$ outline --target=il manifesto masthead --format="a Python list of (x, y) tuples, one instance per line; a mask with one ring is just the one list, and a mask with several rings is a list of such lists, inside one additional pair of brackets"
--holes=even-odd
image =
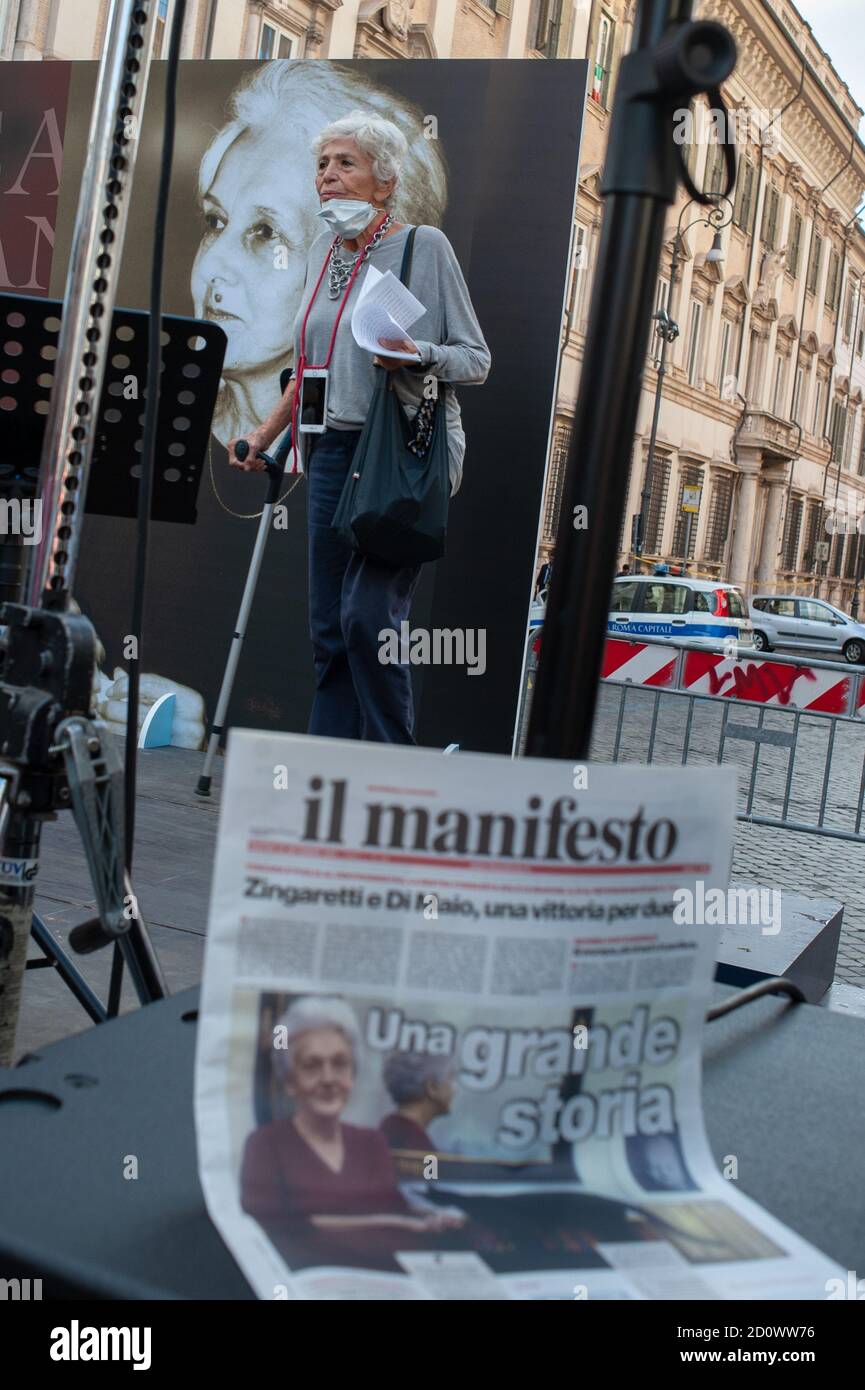
[[(651, 818), (641, 803), (630, 815), (590, 816), (574, 796), (563, 795), (551, 800), (539, 794), (528, 795), (524, 814), (496, 811), (469, 811), (459, 807), (436, 808), (397, 800), (364, 802), (361, 811), (361, 837), (353, 842), (360, 848), (401, 850), (437, 855), (466, 855), (529, 860), (588, 862), (611, 866), (668, 863), (680, 840), (680, 828), (670, 817)], [(351, 784), (345, 779), (311, 777), (305, 798), (301, 841), (310, 844), (344, 845)]]

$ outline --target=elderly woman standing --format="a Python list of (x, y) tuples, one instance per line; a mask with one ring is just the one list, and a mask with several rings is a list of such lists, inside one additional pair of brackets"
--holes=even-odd
[[(458, 386), (484, 382), (491, 361), (458, 261), (446, 236), (436, 227), (420, 226), (416, 234), (409, 288), (427, 310), (412, 328), (421, 358), (411, 365), (387, 352), (411, 351), (411, 343), (386, 339), (378, 356), (359, 348), (351, 333), (351, 313), (361, 292), (366, 265), (398, 276), (410, 225), (395, 221), (390, 211), (408, 146), (398, 126), (374, 113), (358, 110), (324, 128), (314, 142), (320, 215), (328, 227), (314, 242), (308, 255), (304, 293), (295, 324), (295, 360), (329, 368), (326, 431), (313, 437), (305, 463), (309, 476), (309, 608), (317, 689), (309, 726), (310, 734), (414, 744), (414, 716), (409, 666), (379, 661), (379, 632), (396, 629), (407, 619), (421, 567), (391, 568), (349, 550), (330, 526), (374, 394), (376, 365), (393, 374), (393, 386), (410, 421), (418, 414), (429, 379)], [(251, 450), (245, 463), (238, 463), (232, 441), (229, 462), (241, 468), (263, 468), (257, 452), (266, 449), (291, 421), (297, 381), (291, 380), (277, 409), (247, 437)], [(460, 485), (465, 442), (454, 391), (444, 392), (452, 494)]]
[(402, 219), (440, 226), (447, 201), (447, 174), (441, 141), (424, 139), (423, 112), (409, 99), (368, 76), (355, 65), (319, 60), (276, 60), (248, 69), (230, 96), (227, 123), (217, 132), (201, 160), (197, 185), (202, 231), (191, 278), (195, 314), (221, 324), (227, 343), (212, 431), (221, 445), (254, 429), (269, 415), (279, 398), (279, 372), (293, 361), (293, 325), (303, 291), (308, 250), (321, 231), (320, 203), (309, 169), (309, 143), (334, 112), (360, 106), (394, 122), (408, 139), (408, 153), (391, 210)]

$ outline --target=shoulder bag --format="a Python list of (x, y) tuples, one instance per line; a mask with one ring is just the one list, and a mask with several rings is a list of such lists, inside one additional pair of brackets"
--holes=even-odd
[[(371, 404), (332, 523), (346, 543), (361, 554), (396, 569), (438, 559), (445, 551), (450, 484), (444, 395), (446, 388), (441, 382), (431, 410), (427, 402), (422, 402), (415, 421), (409, 424), (386, 368), (378, 367)], [(408, 235), (400, 273), (400, 280), (408, 286), (416, 227)]]

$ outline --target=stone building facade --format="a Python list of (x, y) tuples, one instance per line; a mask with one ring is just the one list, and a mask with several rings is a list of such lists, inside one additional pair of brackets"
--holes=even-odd
[[(668, 307), (680, 333), (668, 352), (645, 528), (644, 560), (687, 564), (690, 573), (727, 579), (746, 588), (822, 594), (846, 608), (865, 569), (865, 538), (858, 533), (865, 513), (865, 238), (856, 216), (865, 190), (865, 148), (856, 133), (863, 113), (790, 0), (701, 0), (697, 13), (724, 22), (736, 39), (740, 60), (723, 93), (739, 148), (739, 173), (721, 234), (722, 261), (707, 259), (715, 235), (702, 206), (680, 199), (668, 221), (655, 305)], [(576, 397), (602, 207), (598, 182), (609, 111), (589, 97), (577, 216), (576, 250), (545, 523), (545, 543), (550, 544), (573, 403)], [(630, 560), (631, 520), (641, 507), (657, 381), (657, 337), (650, 341), (627, 501), (620, 534), (620, 561)], [(689, 167), (697, 184), (717, 192), (723, 185), (723, 151), (712, 138), (722, 124), (703, 107), (693, 113)], [(635, 5), (601, 6), (628, 38)], [(685, 489), (700, 488), (697, 515), (681, 510)], [(676, 284), (669, 293), (673, 254), (678, 241)]]
[[(181, 55), (190, 58), (486, 58), (583, 56), (593, 0), (446, 0), (188, 0)], [(110, 0), (0, 0), (0, 57), (22, 59), (98, 58)], [(175, 0), (159, 0), (157, 47), (161, 48)]]

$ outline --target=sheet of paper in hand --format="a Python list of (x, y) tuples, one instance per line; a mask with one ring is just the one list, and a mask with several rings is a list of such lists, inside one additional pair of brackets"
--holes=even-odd
[(420, 356), (417, 347), (411, 353), (382, 347), (384, 342), (405, 339), (413, 343), (407, 329), (425, 313), (425, 307), (390, 270), (383, 274), (370, 264), (367, 270), (351, 320), (352, 333), (359, 346), (378, 355), (384, 351), (387, 355), (404, 361), (418, 361)]
[(196, 1074), (196, 1118), (201, 1178), (210, 1214), (260, 1298), (476, 1299), (819, 1298), (836, 1266), (736, 1190), (717, 1170), (705, 1137), (700, 1100), (700, 1041), (712, 983), (717, 933), (696, 905), (727, 891), (734, 812), (733, 770), (574, 766), (565, 762), (469, 754), (446, 758), (433, 751), (236, 730), (230, 734), (208, 928)]

